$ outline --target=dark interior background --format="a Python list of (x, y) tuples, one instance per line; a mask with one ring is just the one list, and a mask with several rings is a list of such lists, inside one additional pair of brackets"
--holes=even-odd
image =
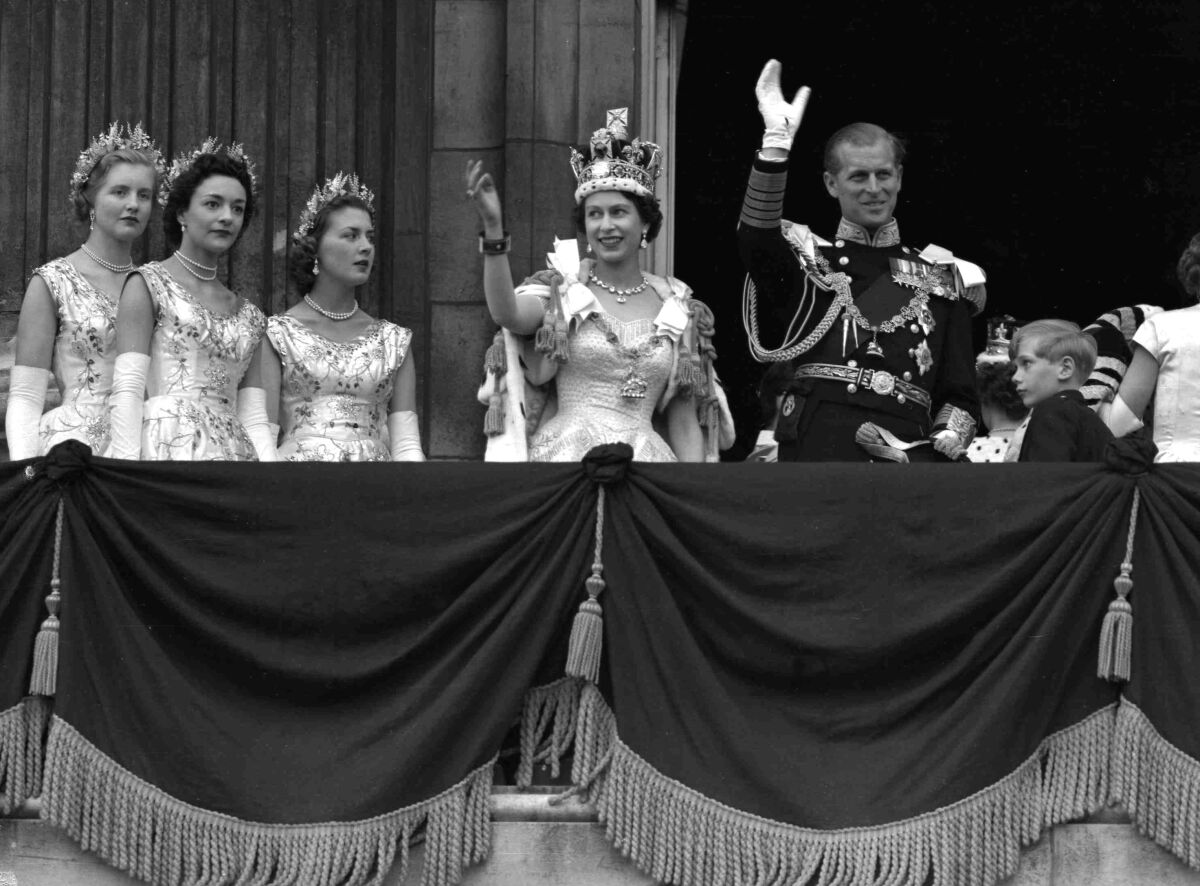
[(987, 308), (974, 324), (977, 349), (983, 348), (986, 316), (1007, 313), (1024, 320), (1055, 316), (1086, 324), (1109, 308), (1140, 302), (1181, 308), (1185, 298), (1174, 277), (1174, 265), (1191, 235), (1200, 230), (1200, 166), (1196, 148), (1200, 125), (1200, 3), (1017, 2), (997, 4), (871, 2), (827, 4), (765, 0), (691, 0), (678, 96), (677, 167), (675, 270), (717, 314), (719, 366), (739, 423), (740, 441), (731, 457), (742, 457), (759, 424), (754, 388), (763, 368), (749, 359), (740, 320), (741, 266), (736, 252), (735, 227), (744, 186), (762, 132), (753, 89), (762, 64), (771, 56), (783, 61), (783, 89), (788, 98), (804, 83), (814, 90), (793, 151), (785, 216), (831, 236), (838, 218), (836, 203), (825, 193), (820, 174), (824, 141), (837, 127), (856, 120), (875, 122), (906, 138), (909, 148), (897, 214), (904, 242), (918, 248), (933, 242), (982, 265), (989, 275)]

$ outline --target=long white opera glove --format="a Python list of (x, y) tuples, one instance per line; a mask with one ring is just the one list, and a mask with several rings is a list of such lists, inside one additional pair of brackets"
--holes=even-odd
[(765, 129), (762, 144), (762, 149), (777, 148), (790, 151), (811, 91), (807, 86), (801, 86), (790, 103), (785, 100), (781, 88), (780, 81), (781, 63), (772, 58), (765, 65), (756, 84), (756, 94), (760, 113), (763, 119)]
[(276, 446), (279, 426), (269, 422), (266, 406), (266, 391), (259, 387), (246, 387), (238, 390), (237, 399), (237, 415), (255, 449), (259, 462), (278, 461)]
[(1121, 396), (1117, 394), (1113, 402), (1111, 411), (1106, 415), (1102, 415), (1114, 436), (1121, 437), (1143, 428), (1144, 424), (1133, 412)]
[(38, 454), (40, 422), (45, 402), (47, 386), (52, 375), (50, 370), (22, 365), (15, 365), (11, 368), (9, 391), (5, 420), (5, 429), (11, 461), (15, 461), (34, 457)]
[(390, 441), (390, 453), (392, 461), (408, 461), (419, 462), (426, 460), (421, 448), (418, 417), (414, 411), (399, 411), (388, 414), (388, 426)]
[(111, 439), (107, 455), (112, 458), (139, 459), (141, 454), (142, 423), (147, 373), (151, 358), (146, 354), (131, 351), (117, 355), (114, 367), (114, 380), (109, 400)]

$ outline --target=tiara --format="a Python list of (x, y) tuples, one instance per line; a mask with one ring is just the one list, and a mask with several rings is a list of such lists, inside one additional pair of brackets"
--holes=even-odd
[[(158, 201), (161, 206), (166, 206), (172, 189), (179, 176), (192, 167), (199, 157), (208, 154), (218, 154), (222, 149), (222, 144), (214, 137), (209, 137), (193, 151), (180, 153), (172, 162), (170, 167), (162, 177), (159, 189)], [(251, 198), (257, 194), (258, 184), (255, 165), (240, 143), (234, 142), (223, 150), (228, 159), (242, 166), (250, 179)]]
[(575, 194), (577, 204), (586, 196), (597, 191), (610, 190), (628, 192), (647, 197), (654, 197), (654, 184), (661, 171), (662, 150), (658, 145), (635, 138), (618, 152), (615, 142), (627, 140), (628, 108), (618, 108), (607, 111), (607, 126), (592, 133), (589, 149), (590, 159), (572, 147), (570, 163), (578, 183)]
[(299, 226), (293, 235), (293, 240), (298, 243), (314, 229), (319, 212), (333, 200), (338, 197), (350, 195), (362, 200), (370, 212), (374, 212), (374, 195), (372, 191), (360, 183), (356, 173), (345, 173), (340, 171), (314, 190), (300, 216)]
[(70, 182), (72, 193), (81, 192), (86, 188), (91, 174), (98, 162), (109, 153), (124, 149), (136, 150), (148, 154), (159, 178), (165, 173), (165, 163), (157, 146), (151, 138), (144, 130), (140, 122), (134, 127), (113, 121), (107, 130), (99, 134), (84, 151), (79, 154)]

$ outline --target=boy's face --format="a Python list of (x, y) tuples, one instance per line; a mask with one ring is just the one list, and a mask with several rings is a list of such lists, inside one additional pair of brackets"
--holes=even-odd
[(1030, 408), (1056, 394), (1067, 386), (1073, 376), (1073, 366), (1068, 358), (1053, 362), (1045, 357), (1038, 356), (1036, 352), (1038, 342), (1034, 339), (1021, 341), (1015, 360), (1014, 385), (1025, 406)]

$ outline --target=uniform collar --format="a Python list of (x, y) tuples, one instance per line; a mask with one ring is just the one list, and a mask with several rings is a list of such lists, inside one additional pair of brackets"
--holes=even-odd
[(872, 237), (866, 229), (855, 223), (850, 222), (843, 217), (840, 221), (837, 231), (836, 238), (874, 247), (887, 247), (900, 245), (898, 222), (893, 218), (879, 228)]

